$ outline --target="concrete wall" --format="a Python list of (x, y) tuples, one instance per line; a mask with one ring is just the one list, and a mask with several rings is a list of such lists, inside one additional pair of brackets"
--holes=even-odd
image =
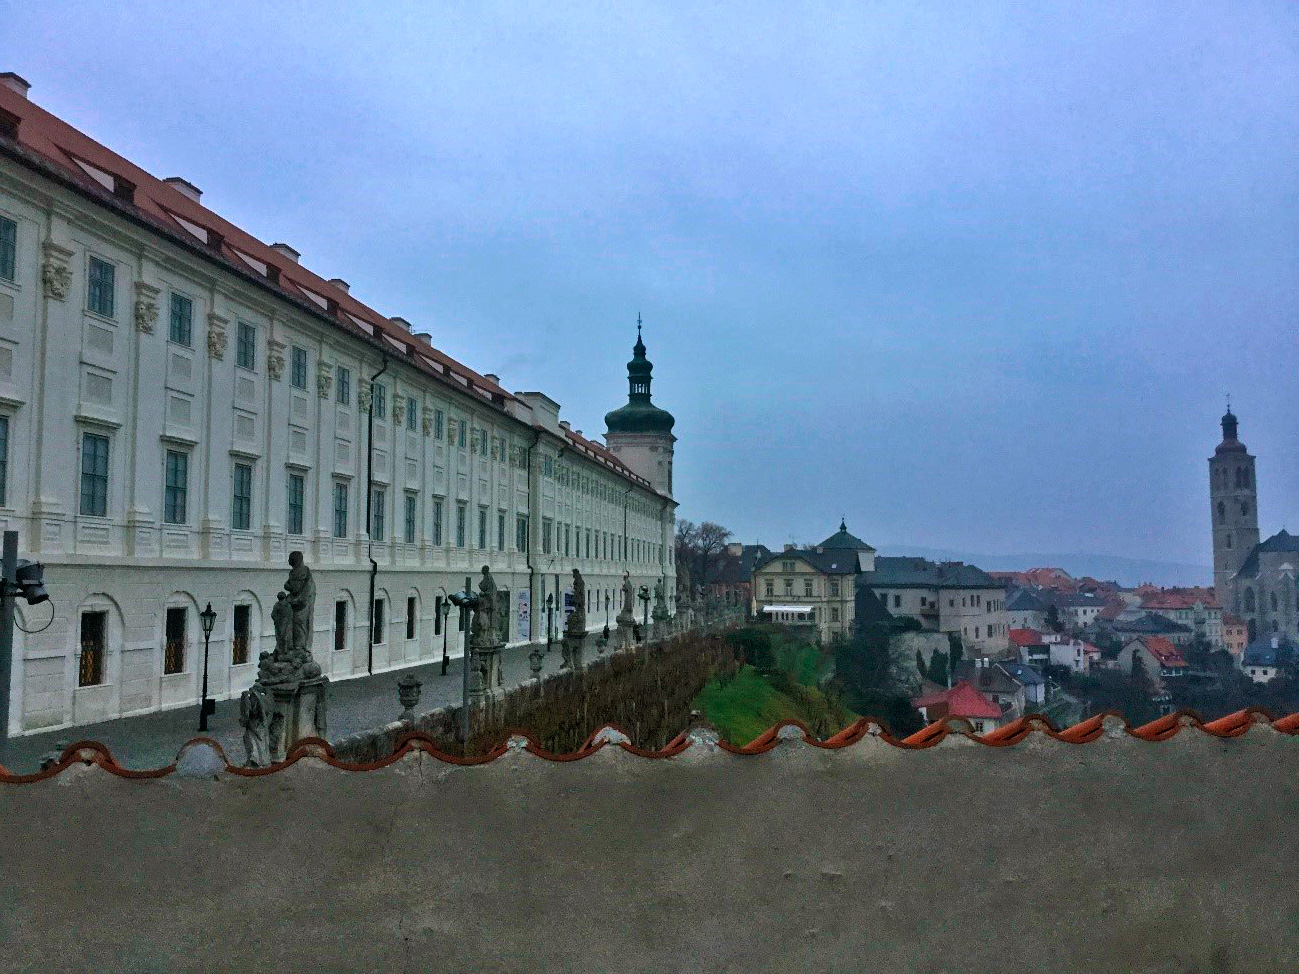
[(415, 752), (378, 771), (344, 772), (311, 758), (263, 777), (238, 777), (205, 760), (206, 748), (190, 749), (178, 774), (134, 781), (77, 763), (43, 782), (0, 785), (0, 852), (6, 891), (0, 917), (0, 965), (7, 969), (157, 971), (165, 970), (818, 971), (1277, 971), (1296, 968), (1299, 887), (1290, 880), (1299, 844), (1299, 740), (1262, 725), (1230, 740), (1187, 728), (1163, 742), (1134, 739), (1110, 720), (1098, 741), (1074, 745), (1034, 734), (1014, 746), (988, 747), (953, 735), (930, 749), (904, 750), (870, 736), (836, 751), (785, 740), (763, 755), (736, 756), (699, 741), (675, 757), (649, 760), (610, 745), (577, 762), (551, 762), (516, 749), (484, 766), (458, 767)]

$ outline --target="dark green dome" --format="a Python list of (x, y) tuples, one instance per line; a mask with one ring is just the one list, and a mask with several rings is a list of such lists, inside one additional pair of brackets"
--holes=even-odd
[(633, 359), (628, 363), (629, 389), (629, 400), (627, 404), (606, 414), (605, 420), (608, 433), (670, 433), (675, 423), (674, 417), (668, 412), (652, 404), (650, 392), (652, 365), (646, 357), (646, 349), (641, 336), (641, 327), (638, 315), (638, 338), (633, 350)]

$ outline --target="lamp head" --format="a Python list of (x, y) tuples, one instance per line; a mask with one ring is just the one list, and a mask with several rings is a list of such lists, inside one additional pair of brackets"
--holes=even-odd
[(200, 619), (203, 631), (206, 636), (210, 636), (214, 628), (217, 614), (213, 609), (210, 601), (206, 607), (200, 614)]

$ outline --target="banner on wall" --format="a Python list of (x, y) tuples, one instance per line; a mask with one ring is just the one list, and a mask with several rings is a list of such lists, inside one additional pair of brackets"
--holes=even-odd
[(572, 589), (568, 589), (564, 591), (563, 602), (563, 619), (566, 629), (566, 623), (574, 608), (574, 597)]
[(531, 641), (530, 611), (530, 590), (522, 589), (517, 592), (517, 604), (518, 638), (523, 641)]

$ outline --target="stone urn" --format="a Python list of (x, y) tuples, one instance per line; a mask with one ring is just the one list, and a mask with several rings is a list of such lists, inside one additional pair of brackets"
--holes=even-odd
[(415, 719), (414, 709), (419, 703), (422, 692), (422, 682), (412, 672), (397, 682), (398, 698), (403, 710), (398, 719), (402, 721), (411, 721)]

